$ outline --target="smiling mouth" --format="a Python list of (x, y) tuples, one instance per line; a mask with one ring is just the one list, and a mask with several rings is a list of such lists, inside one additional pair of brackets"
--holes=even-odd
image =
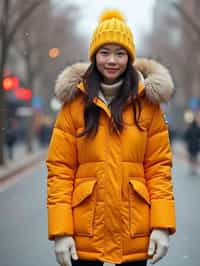
[(108, 73), (113, 73), (117, 71), (119, 69), (107, 68), (106, 67), (106, 71), (110, 72)]

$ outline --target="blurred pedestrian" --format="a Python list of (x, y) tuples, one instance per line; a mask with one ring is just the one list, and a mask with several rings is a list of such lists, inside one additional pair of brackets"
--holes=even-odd
[(189, 156), (190, 168), (190, 175), (196, 175), (197, 173), (197, 164), (198, 154), (200, 150), (200, 126), (197, 122), (196, 117), (195, 117), (193, 122), (190, 124), (189, 125), (185, 132), (185, 136), (184, 136), (186, 143), (187, 151)]
[(5, 134), (5, 141), (7, 148), (8, 154), (8, 158), (11, 160), (13, 160), (14, 146), (17, 140), (17, 127), (18, 129), (17, 122), (14, 120), (12, 120), (8, 125), (8, 127)]
[(170, 142), (171, 146), (172, 146), (174, 142), (175, 142), (177, 137), (177, 133), (176, 129), (172, 126), (168, 125), (169, 130), (169, 134)]
[(171, 175), (171, 153), (167, 125), (160, 107), (160, 102), (168, 100), (173, 92), (173, 84), (167, 69), (153, 60), (141, 59), (136, 59), (135, 47), (132, 33), (120, 11), (112, 10), (103, 13), (90, 43), (89, 54), (91, 64), (82, 63), (76, 64), (64, 70), (58, 78), (54, 94), (64, 103), (57, 117), (50, 142), (46, 163), (48, 168), (48, 232), (50, 240), (54, 240), (56, 258), (60, 265), (86, 266), (101, 265), (105, 262), (115, 263), (118, 265), (143, 266), (147, 264), (147, 259), (152, 258), (153, 264), (161, 259), (167, 252), (169, 244), (169, 235), (175, 233), (175, 214), (173, 190)]
[(42, 147), (47, 147), (49, 143), (51, 135), (52, 128), (49, 124), (45, 123), (43, 123), (40, 127), (40, 128), (37, 133), (38, 139), (41, 146)]

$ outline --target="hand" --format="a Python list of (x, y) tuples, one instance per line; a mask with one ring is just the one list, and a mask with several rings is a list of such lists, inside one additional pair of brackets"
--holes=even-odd
[(149, 256), (153, 256), (151, 262), (151, 264), (155, 264), (157, 262), (166, 255), (169, 247), (169, 231), (165, 229), (154, 229), (151, 234), (150, 237), (150, 241), (149, 245), (148, 254)]
[(60, 265), (65, 266), (71, 266), (71, 256), (73, 260), (77, 260), (78, 258), (75, 245), (75, 242), (73, 238), (68, 236), (64, 236), (62, 237), (55, 237), (55, 242), (54, 240), (55, 248), (55, 253), (57, 261)]

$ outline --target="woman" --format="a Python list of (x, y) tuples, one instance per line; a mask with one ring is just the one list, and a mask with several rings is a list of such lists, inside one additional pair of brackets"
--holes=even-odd
[(91, 64), (76, 64), (65, 70), (59, 77), (56, 84), (55, 93), (59, 99), (63, 102), (63, 106), (56, 120), (46, 162), (48, 169), (48, 219), (49, 239), (55, 241), (55, 251), (57, 260), (60, 265), (71, 265), (71, 255), (73, 265), (102, 265), (104, 261), (127, 266), (145, 266), (148, 258), (152, 258), (152, 263), (158, 262), (167, 252), (169, 239), (169, 235), (175, 233), (175, 218), (174, 201), (171, 177), (171, 155), (167, 127), (159, 103), (168, 100), (173, 93), (173, 83), (167, 70), (159, 64), (151, 60), (141, 59), (135, 59), (135, 49), (132, 33), (120, 12), (111, 10), (103, 13), (90, 43), (89, 54)]

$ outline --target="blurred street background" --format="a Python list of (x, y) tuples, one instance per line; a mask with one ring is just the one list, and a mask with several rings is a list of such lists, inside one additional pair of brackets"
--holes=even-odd
[(169, 103), (162, 106), (168, 122), (170, 138), (174, 159), (173, 171), (174, 177), (174, 187), (177, 204), (177, 233), (171, 240), (169, 255), (157, 265), (189, 266), (199, 266), (200, 212), (199, 202), (200, 198), (200, 52), (200, 24), (199, 20), (200, 0), (110, 0), (105, 1), (75, 0), (30, 0), (26, 1), (16, 0), (0, 0), (0, 193), (0, 234), (1, 238), (0, 249), (0, 266), (14, 266), (57, 265), (53, 252), (53, 244), (47, 240), (46, 196), (46, 181), (47, 171), (44, 162), (54, 121), (61, 106), (54, 96), (54, 86), (57, 76), (65, 67), (77, 62), (83, 62), (88, 61), (87, 54), (90, 35), (94, 29), (101, 11), (106, 8), (119, 8), (126, 15), (127, 21), (134, 34), (137, 56), (151, 58), (157, 60), (169, 69), (175, 83), (175, 94)]

